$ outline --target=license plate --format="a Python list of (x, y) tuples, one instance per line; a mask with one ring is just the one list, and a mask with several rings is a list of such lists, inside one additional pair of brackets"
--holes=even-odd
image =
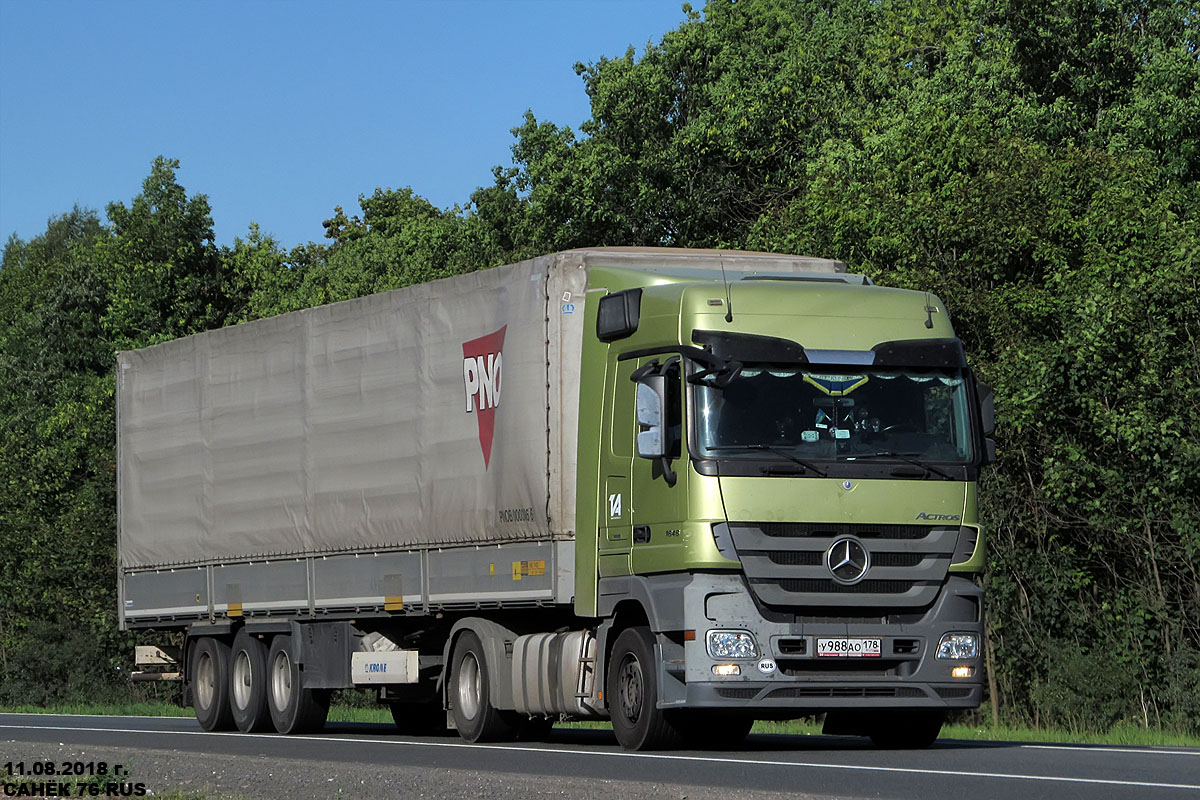
[(817, 638), (816, 643), (816, 656), (821, 657), (881, 657), (881, 640), (877, 638)]

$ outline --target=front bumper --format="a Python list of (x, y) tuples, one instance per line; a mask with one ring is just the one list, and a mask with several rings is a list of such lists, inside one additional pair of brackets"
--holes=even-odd
[[(921, 613), (864, 618), (860, 616), (791, 617), (787, 622), (766, 619), (752, 600), (742, 574), (695, 574), (684, 590), (685, 628), (696, 631), (694, 639), (680, 644), (661, 635), (661, 707), (688, 707), (739, 710), (771, 710), (799, 715), (831, 709), (862, 708), (976, 708), (982, 703), (983, 685), (982, 645), (974, 659), (936, 659), (938, 642), (945, 633), (974, 633), (982, 644), (982, 591), (965, 577), (950, 575), (933, 604)], [(749, 631), (757, 641), (758, 653), (753, 659), (712, 658), (706, 646), (706, 632), (715, 628)], [(880, 657), (835, 658), (815, 656), (817, 638), (879, 638)], [(714, 665), (738, 664), (740, 675), (714, 676)], [(970, 677), (954, 678), (951, 669), (964, 666), (972, 668)]]

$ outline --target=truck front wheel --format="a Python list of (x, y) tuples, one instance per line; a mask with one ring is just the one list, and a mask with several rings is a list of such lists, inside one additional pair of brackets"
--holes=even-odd
[(196, 641), (191, 658), (189, 679), (196, 719), (205, 731), (231, 730), (234, 726), (229, 697), (230, 653), (229, 645), (212, 637), (201, 637)]
[(451, 662), (452, 666), (449, 690), (454, 722), (460, 736), (468, 742), (494, 741), (514, 738), (515, 729), (510, 716), (496, 709), (490, 703), (489, 680), (486, 657), (481, 642), (475, 633), (469, 630), (463, 632), (456, 641)]
[(282, 734), (294, 734), (315, 731), (323, 728), (328, 712), (330, 691), (303, 687), (298, 667), (291, 654), (291, 635), (278, 635), (273, 639), (267, 661), (268, 686), (267, 699), (272, 721), (276, 730)]
[(259, 732), (267, 730), (272, 724), (267, 702), (267, 682), (266, 678), (267, 648), (259, 638), (251, 635), (243, 628), (234, 639), (231, 656), (231, 674), (230, 697), (233, 721), (241, 732)]
[(668, 712), (657, 707), (659, 693), (653, 635), (647, 627), (635, 627), (624, 630), (616, 639), (608, 663), (606, 690), (606, 699), (616, 739), (627, 750), (664, 749), (679, 745), (681, 737)]

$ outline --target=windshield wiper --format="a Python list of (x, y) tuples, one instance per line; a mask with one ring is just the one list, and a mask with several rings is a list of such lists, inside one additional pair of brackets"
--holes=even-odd
[(956, 480), (955, 476), (941, 469), (913, 458), (921, 453), (901, 453), (893, 451), (881, 451), (872, 453), (849, 455), (840, 460), (861, 460), (879, 458), (895, 458), (943, 477), (949, 480)]
[(742, 450), (763, 451), (773, 453), (815, 473), (821, 477), (827, 477), (827, 473), (817, 467), (811, 462), (804, 460), (785, 450), (771, 445), (758, 443), (743, 445), (726, 445), (708, 448), (710, 450)]

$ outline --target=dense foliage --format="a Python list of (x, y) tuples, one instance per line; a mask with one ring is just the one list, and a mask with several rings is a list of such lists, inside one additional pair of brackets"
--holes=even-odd
[(929, 2), (925, 0), (714, 0), (644, 52), (578, 66), (593, 112), (578, 132), (527, 114), (515, 132), (514, 167), (498, 169), (463, 207), (441, 211), (406, 188), (361, 197), (361, 218), (338, 209), (325, 224), (328, 242), (285, 249), (255, 228), (228, 248), (214, 245), (207, 200), (177, 185), (173, 162), (159, 159), (133, 203), (109, 205), (106, 221), (76, 208), (30, 241), (8, 240), (0, 274), (0, 702), (83, 698), (108, 689), (129, 653), (114, 624), (113, 352), (205, 329), (578, 246), (612, 244), (740, 247), (839, 257), (884, 284), (935, 290), (946, 302), (978, 371), (997, 388), (1000, 460), (981, 488), (991, 545), (988, 575), (991, 694), (998, 714), (1011, 721), (1101, 730), (1120, 720), (1200, 731), (1200, 388), (1200, 11), (1176, 0)]

